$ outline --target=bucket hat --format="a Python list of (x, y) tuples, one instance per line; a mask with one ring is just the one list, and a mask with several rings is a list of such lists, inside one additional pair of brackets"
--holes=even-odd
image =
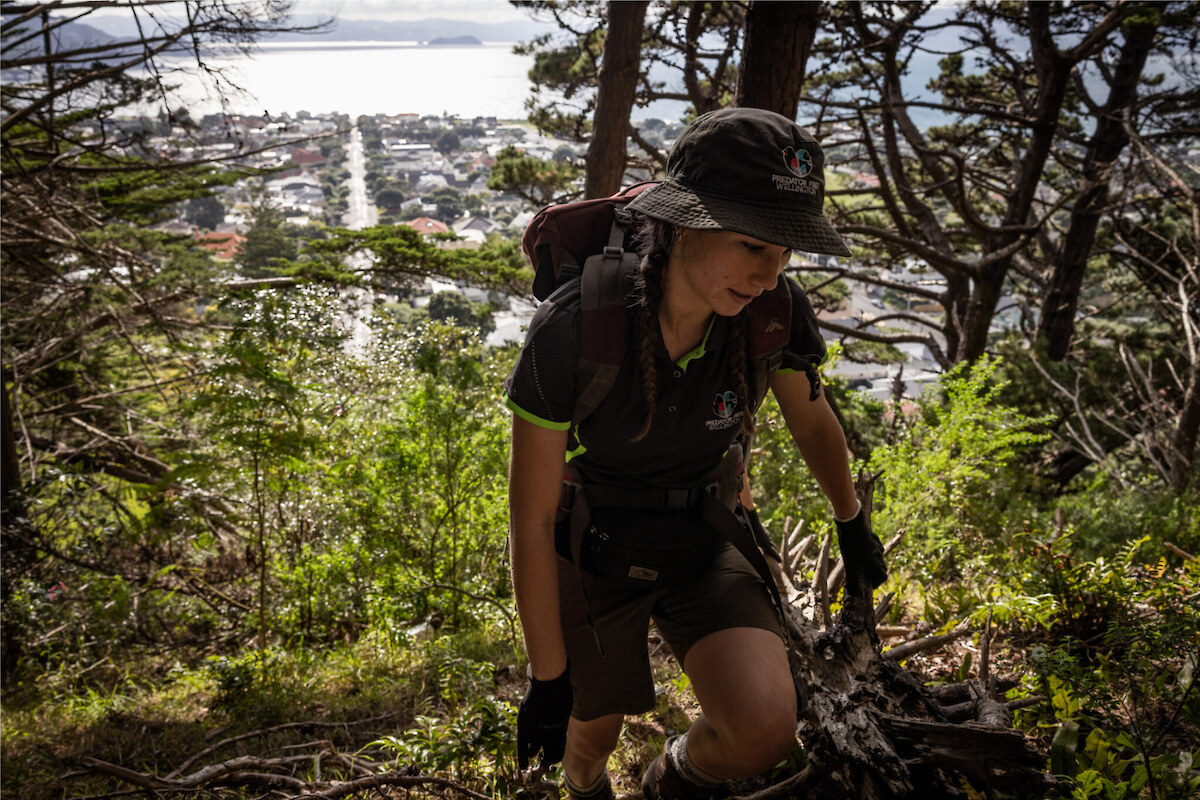
[(752, 108), (728, 108), (704, 114), (689, 124), (674, 143), (668, 158), (668, 177), (660, 184), (639, 194), (628, 206), (644, 214), (683, 228), (728, 230), (803, 252), (848, 256), (852, 254), (823, 212), (824, 193), (824, 153), (814, 137), (794, 122), (774, 112)]

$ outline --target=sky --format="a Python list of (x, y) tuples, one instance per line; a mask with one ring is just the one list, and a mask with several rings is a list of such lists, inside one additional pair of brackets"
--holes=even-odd
[[(300, 14), (312, 13), (326, 15), (335, 15), (339, 18), (388, 21), (411, 21), (435, 18), (439, 19), (468, 20), (483, 23), (499, 23), (529, 20), (528, 13), (513, 6), (506, 0), (294, 0), (293, 13)], [(126, 16), (128, 11), (115, 5), (109, 9), (101, 6), (92, 11), (94, 16)]]

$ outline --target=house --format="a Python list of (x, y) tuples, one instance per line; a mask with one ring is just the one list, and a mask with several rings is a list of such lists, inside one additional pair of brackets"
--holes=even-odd
[(453, 223), (454, 232), (464, 234), (469, 231), (477, 231), (483, 234), (489, 233), (495, 230), (499, 227), (498, 223), (485, 217), (470, 216), (459, 220)]
[(193, 229), (193, 237), (199, 246), (209, 252), (213, 258), (222, 261), (232, 261), (236, 256), (241, 246), (245, 242), (245, 238), (235, 232), (214, 232), (208, 231), (202, 232), (198, 229)]
[(270, 194), (277, 197), (289, 193), (294, 193), (306, 188), (314, 188), (320, 191), (320, 181), (312, 174), (306, 172), (296, 173), (290, 172), (283, 174), (279, 177), (266, 183), (266, 188)]
[(300, 167), (309, 167), (324, 164), (327, 158), (318, 151), (313, 151), (298, 147), (293, 147), (290, 156), (290, 161)]
[(418, 179), (414, 188), (417, 194), (423, 195), (431, 193), (437, 189), (445, 187), (449, 185), (447, 181), (443, 175), (425, 174)]
[(532, 220), (537, 211), (526, 210), (517, 214), (509, 224), (509, 228), (516, 230), (523, 231)]
[(403, 224), (426, 235), (443, 234), (451, 232), (449, 226), (442, 222), (428, 217), (418, 217)]

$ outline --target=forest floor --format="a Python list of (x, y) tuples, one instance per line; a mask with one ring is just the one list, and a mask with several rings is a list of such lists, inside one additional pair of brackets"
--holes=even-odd
[[(181, 780), (240, 758), (295, 759), (295, 776), (310, 781), (384, 764), (412, 775), (437, 776), (486, 795), (515, 778), (513, 723), (524, 684), (510, 644), (442, 637), (404, 649), (359, 643), (329, 651), (273, 650), (237, 659), (208, 658), (186, 666), (167, 653), (119, 663), (111, 659), (83, 668), (44, 673), (8, 690), (3, 697), (2, 792), (7, 797), (41, 800), (124, 796), (137, 789), (137, 776)], [(618, 796), (639, 792), (641, 774), (669, 735), (685, 730), (700, 709), (687, 681), (666, 646), (651, 632), (650, 645), (659, 699), (654, 712), (629, 718), (609, 767)], [(927, 683), (947, 682), (961, 676), (972, 647), (969, 639), (908, 660), (907, 668)], [(993, 654), (994, 669), (1009, 676), (1019, 671), (1019, 657), (1008, 651)], [(362, 796), (382, 796), (379, 789)]]

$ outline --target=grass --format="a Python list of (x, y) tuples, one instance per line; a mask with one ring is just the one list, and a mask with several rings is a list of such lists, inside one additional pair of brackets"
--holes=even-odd
[[(455, 775), (479, 790), (501, 792), (515, 769), (515, 712), (524, 688), (524, 670), (506, 636), (444, 634), (432, 640), (399, 645), (371, 636), (333, 649), (277, 648), (182, 664), (169, 655), (131, 656), (122, 664), (107, 662), (83, 673), (76, 667), (60, 666), (30, 677), (5, 692), (0, 723), (0, 792), (6, 797), (47, 800), (126, 790), (130, 786), (83, 769), (83, 758), (97, 759), (150, 775), (166, 776), (203, 750), (216, 749), (185, 768), (183, 774), (240, 755), (279, 756), (315, 740), (328, 740), (341, 752), (369, 751), (380, 761), (396, 758), (425, 774)], [(699, 708), (688, 684), (664, 646), (653, 660), (660, 697), (653, 713), (630, 719), (610, 766), (619, 794), (639, 790), (641, 773), (668, 736), (686, 729)], [(480, 734), (480, 711), (497, 713), (502, 720), (489, 738)], [(228, 739), (273, 728), (278, 729), (221, 745)], [(471, 777), (458, 769), (470, 762)]]
[(312, 729), (294, 728), (244, 740), (213, 754), (214, 760), (269, 751), (317, 738), (333, 740), (339, 747), (357, 748), (381, 734), (401, 732), (418, 713), (447, 713), (481, 687), (472, 685), (485, 670), (500, 696), (513, 696), (518, 687), (488, 661), (474, 661), (484, 642), (457, 640), (452, 645), (426, 641), (408, 649), (387, 645), (369, 637), (353, 645), (328, 650), (278, 649), (203, 661), (188, 667), (164, 657), (141, 657), (120, 665), (108, 664), (80, 676), (74, 668), (62, 667), (34, 676), (5, 694), (0, 739), (3, 794), (33, 800), (83, 795), (115, 788), (95, 779), (70, 775), (85, 755), (143, 772), (164, 775), (217, 741), (286, 723), (313, 722)]

